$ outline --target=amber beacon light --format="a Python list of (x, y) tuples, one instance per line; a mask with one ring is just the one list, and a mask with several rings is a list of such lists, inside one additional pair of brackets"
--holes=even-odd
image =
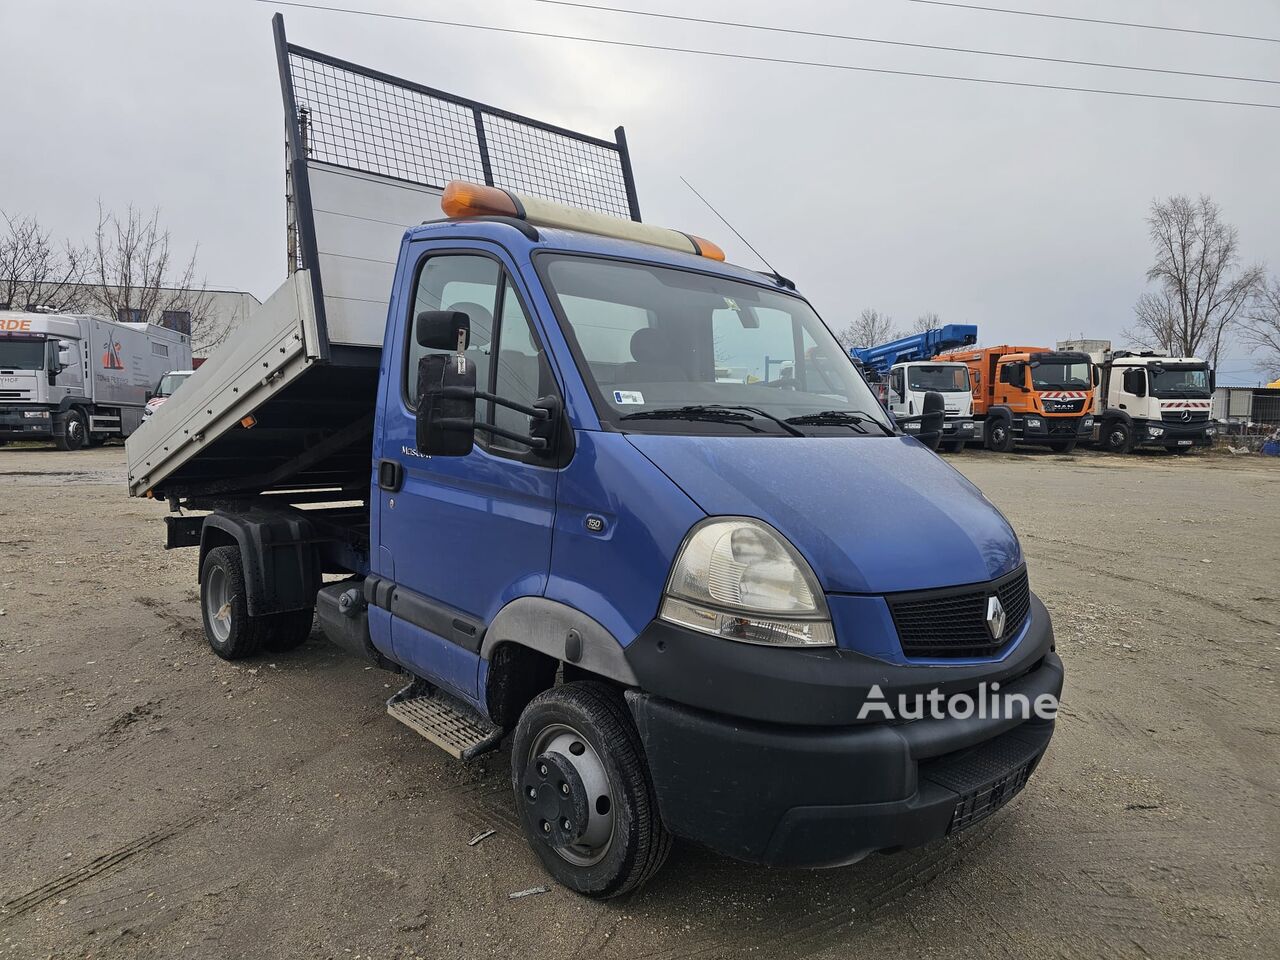
[(514, 217), (541, 226), (568, 229), (651, 244), (717, 261), (725, 261), (725, 253), (718, 245), (699, 237), (676, 230), (636, 222), (547, 200), (539, 197), (514, 193), (501, 188), (455, 180), (446, 185), (441, 201), (442, 210), (449, 219), (488, 216)]

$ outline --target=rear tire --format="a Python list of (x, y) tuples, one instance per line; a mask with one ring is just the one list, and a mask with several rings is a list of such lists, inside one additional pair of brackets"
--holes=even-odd
[(56, 447), (60, 450), (68, 452), (82, 449), (88, 441), (87, 423), (82, 412), (77, 409), (73, 409), (63, 416), (63, 429), (61, 434), (55, 434), (54, 439)]
[(1003, 418), (997, 418), (988, 422), (985, 438), (987, 448), (995, 452), (1006, 453), (1012, 449), (1014, 440), (1011, 422)]
[(565, 684), (537, 695), (521, 715), (514, 732), (512, 748), (512, 782), (518, 812), (526, 838), (548, 873), (559, 883), (576, 892), (597, 899), (611, 898), (639, 887), (658, 871), (670, 851), (671, 839), (662, 822), (640, 739), (621, 695), (603, 683), (588, 681)]
[(308, 609), (276, 614), (261, 618), (264, 622), (264, 648), (273, 652), (286, 652), (294, 649), (305, 643), (311, 635), (314, 623), (314, 609)]
[(205, 636), (214, 653), (225, 660), (238, 660), (258, 653), (267, 638), (266, 617), (250, 617), (247, 611), (247, 596), (239, 548), (232, 546), (221, 546), (210, 549), (201, 568), (201, 605)]

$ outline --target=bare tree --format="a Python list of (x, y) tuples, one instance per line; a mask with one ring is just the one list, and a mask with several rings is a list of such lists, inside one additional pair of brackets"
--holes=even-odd
[(846, 350), (869, 347), (896, 337), (897, 333), (891, 316), (871, 308), (862, 309), (858, 318), (849, 324), (837, 334), (837, 339)]
[(1272, 277), (1270, 281), (1259, 284), (1258, 290), (1242, 325), (1241, 338), (1258, 351), (1261, 361), (1267, 365), (1271, 376), (1280, 377), (1280, 277)]
[(928, 311), (917, 317), (909, 332), (912, 333), (923, 333), (929, 330), (938, 328), (942, 326), (942, 322), (940, 317), (936, 312)]
[(1260, 266), (1239, 268), (1238, 231), (1221, 219), (1219, 206), (1210, 198), (1203, 195), (1196, 200), (1180, 195), (1152, 203), (1148, 224), (1157, 256), (1147, 275), (1148, 280), (1159, 284), (1156, 290), (1143, 293), (1135, 306), (1135, 327), (1125, 335), (1142, 346), (1180, 356), (1207, 354), (1207, 359), (1216, 367), (1230, 332), (1252, 300), (1264, 274)]
[(16, 217), (0, 211), (8, 234), (0, 237), (0, 304), (8, 304), (11, 309), (22, 310), (46, 307), (61, 310), (82, 309), (82, 291), (78, 286), (85, 274), (88, 260), (86, 251), (65, 241), (57, 245), (34, 217)]
[(228, 336), (230, 325), (218, 318), (212, 308), (212, 297), (205, 282), (196, 280), (198, 247), (182, 267), (175, 265), (172, 255), (169, 232), (160, 227), (158, 209), (146, 217), (130, 204), (123, 217), (105, 211), (99, 203), (99, 219), (90, 256), (90, 272), (96, 284), (93, 294), (96, 306), (112, 318), (126, 317), (138, 322), (162, 324), (167, 316), (189, 318), (193, 349), (206, 352)]

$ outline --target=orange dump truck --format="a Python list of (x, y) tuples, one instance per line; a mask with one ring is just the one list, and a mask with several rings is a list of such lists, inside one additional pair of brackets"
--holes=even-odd
[(937, 355), (934, 360), (964, 362), (969, 368), (974, 420), (982, 422), (986, 448), (1002, 452), (1010, 450), (1015, 443), (1046, 446), (1057, 452), (1071, 452), (1080, 438), (1090, 437), (1094, 423), (1090, 401), (1097, 372), (1088, 354), (1037, 347), (1003, 345), (983, 348), (966, 348)]

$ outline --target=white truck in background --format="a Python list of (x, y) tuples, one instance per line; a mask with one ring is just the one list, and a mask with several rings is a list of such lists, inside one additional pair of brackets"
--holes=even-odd
[(1211, 447), (1217, 431), (1211, 412), (1215, 378), (1207, 361), (1196, 357), (1171, 357), (1150, 352), (1113, 351), (1110, 340), (1069, 340), (1058, 342), (1058, 349), (1087, 353), (1101, 374), (1092, 394), (1091, 409), (1095, 417), (1092, 440), (1099, 447), (1113, 453), (1127, 453), (1138, 448), (1150, 448), (1185, 454), (1196, 447)]
[(76, 450), (115, 437), (126, 438), (142, 424), (144, 406), (164, 374), (176, 369), (190, 369), (192, 363), (191, 340), (185, 333), (152, 324), (116, 322), (89, 316), (0, 311), (0, 444), (16, 440), (52, 440), (60, 450)]

